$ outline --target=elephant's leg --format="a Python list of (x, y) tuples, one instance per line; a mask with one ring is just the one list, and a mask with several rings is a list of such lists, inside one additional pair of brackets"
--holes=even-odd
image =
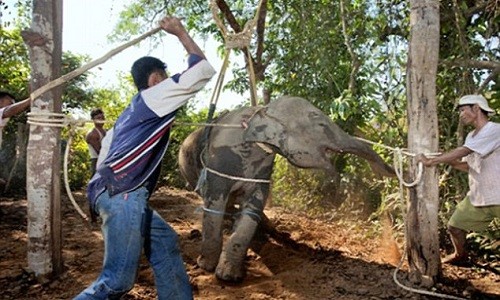
[(255, 189), (243, 196), (240, 215), (234, 227), (234, 231), (228, 240), (221, 254), (216, 270), (216, 277), (222, 280), (236, 282), (241, 281), (245, 276), (245, 269), (244, 262), (248, 249), (262, 216), (268, 189), (267, 185), (258, 185)]
[(216, 270), (216, 277), (222, 280), (234, 282), (240, 282), (245, 276), (245, 271), (244, 262), (248, 248), (258, 225), (258, 221), (253, 216), (246, 214), (242, 214), (239, 219), (236, 225), (236, 229), (230, 237), (220, 257)]
[(224, 196), (220, 195), (216, 200), (212, 200), (204, 201), (205, 203), (202, 226), (202, 240), (201, 253), (197, 261), (198, 265), (203, 269), (210, 272), (214, 271), (218, 261), (222, 248), (222, 227), (225, 210), (226, 201)]

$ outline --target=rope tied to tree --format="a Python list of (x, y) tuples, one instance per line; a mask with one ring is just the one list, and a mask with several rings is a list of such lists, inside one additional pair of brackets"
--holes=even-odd
[[(373, 142), (362, 138), (356, 137), (357, 139), (370, 144), (380, 146), (394, 152), (394, 169), (399, 181), (399, 196), (402, 202), (404, 199), (404, 187), (413, 187), (419, 184), (422, 178), (424, 168), (422, 162), (418, 162), (417, 173), (413, 182), (406, 182), (403, 177), (403, 159), (404, 155), (415, 157), (417, 154), (402, 150), (401, 148), (395, 148), (387, 146), (383, 144)], [(458, 297), (451, 295), (444, 294), (406, 286), (398, 281), (397, 275), (406, 257), (403, 255), (398, 265), (393, 273), (393, 280), (399, 287), (411, 292), (440, 298), (444, 299), (465, 300), (465, 298)], [(425, 153), (426, 156), (436, 156), (442, 153)], [(404, 246), (403, 253), (406, 253), (407, 245), (405, 241)]]
[(262, 3), (262, 0), (259, 3), (256, 14), (252, 19), (248, 20), (244, 26), (242, 31), (236, 33), (229, 32), (227, 28), (224, 24), (219, 16), (219, 9), (216, 0), (211, 0), (210, 4), (210, 8), (212, 12), (214, 20), (216, 24), (222, 33), (225, 44), (226, 49), (236, 49), (234, 48), (242, 49), (250, 46), (251, 39), (253, 35), (253, 32), (258, 20), (260, 8)]
[[(229, 32), (219, 16), (219, 9), (216, 0), (211, 0), (209, 5), (212, 12), (213, 18), (223, 37), (227, 52), (226, 56), (226, 60), (228, 60), (231, 49), (240, 49), (249, 48), (255, 27), (258, 21), (259, 15), (263, 1), (260, 0), (254, 17), (246, 22), (241, 32)], [(256, 81), (252, 58), (250, 51), (246, 51), (248, 66), (249, 78), (251, 90), (251, 95), (252, 103), (257, 103)], [(221, 73), (225, 73), (225, 69), (221, 69)]]
[[(358, 137), (354, 138), (372, 145), (376, 145), (391, 151), (394, 153), (394, 169), (397, 177), (400, 183), (404, 186), (409, 187), (413, 187), (419, 184), (422, 178), (424, 168), (423, 167), (423, 163), (419, 162), (417, 166), (417, 171), (414, 182), (406, 182), (404, 179), (403, 164), (403, 160), (404, 155), (411, 157), (416, 157), (417, 154), (409, 152), (400, 148), (396, 147), (396, 148), (392, 147), (379, 143), (374, 142), (369, 140)], [(425, 153), (426, 156), (437, 156), (442, 153)]]
[(88, 216), (83, 211), (74, 198), (69, 183), (68, 167), (70, 148), (77, 128), (82, 127), (87, 123), (92, 123), (96, 122), (101, 123), (109, 123), (112, 121), (97, 121), (81, 118), (74, 118), (63, 113), (44, 112), (40, 111), (41, 112), (29, 112), (27, 123), (31, 125), (38, 126), (53, 127), (60, 128), (69, 127), (68, 141), (67, 142), (64, 153), (63, 172), (65, 188), (69, 199), (75, 209), (85, 221), (89, 221)]
[(31, 125), (39, 126), (52, 127), (57, 127), (61, 128), (69, 126), (83, 126), (87, 120), (81, 119), (76, 119), (63, 113), (58, 113), (41, 111), (39, 112), (32, 111), (27, 114), (28, 116), (27, 123)]

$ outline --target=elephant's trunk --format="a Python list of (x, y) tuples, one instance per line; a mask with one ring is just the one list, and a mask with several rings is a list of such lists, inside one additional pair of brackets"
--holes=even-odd
[(368, 161), (373, 171), (377, 174), (381, 176), (393, 177), (397, 175), (396, 174), (393, 168), (386, 164), (382, 158), (372, 149), (370, 145), (365, 142), (355, 138), (350, 138), (347, 147), (342, 149), (345, 152), (353, 154), (358, 156)]

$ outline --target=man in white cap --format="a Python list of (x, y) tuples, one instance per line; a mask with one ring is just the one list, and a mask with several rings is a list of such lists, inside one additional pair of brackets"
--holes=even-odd
[(488, 120), (488, 116), (495, 113), (483, 96), (479, 95), (467, 95), (460, 98), (458, 105), (461, 121), (466, 125), (471, 125), (475, 128), (467, 136), (464, 144), (448, 152), (433, 158), (427, 158), (423, 155), (419, 155), (419, 159), (426, 167), (434, 166), (440, 163), (446, 163), (459, 170), (469, 173), (469, 191), (466, 197), (457, 206), (448, 223), (448, 228), (455, 252), (444, 258), (443, 263), (458, 264), (468, 261), (468, 252), (466, 246), (466, 235), (468, 231), (482, 232), (486, 230), (493, 219), (500, 218), (500, 185), (498, 179), (500, 175), (500, 124)]

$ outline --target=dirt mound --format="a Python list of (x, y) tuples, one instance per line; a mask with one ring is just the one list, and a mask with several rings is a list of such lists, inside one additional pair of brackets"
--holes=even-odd
[[(228, 299), (406, 299), (431, 299), (407, 291), (397, 286), (392, 279), (395, 266), (399, 261), (400, 255), (398, 246), (387, 234), (377, 237), (371, 229), (355, 222), (333, 223), (310, 219), (305, 216), (287, 213), (277, 208), (266, 209), (266, 213), (277, 232), (256, 252), (249, 251), (246, 262), (247, 276), (241, 284), (228, 284), (217, 280), (214, 275), (199, 268), (196, 263), (201, 241), (201, 199), (194, 193), (181, 190), (161, 189), (151, 198), (151, 205), (172, 225), (179, 235), (183, 255), (193, 288), (195, 299), (223, 300)], [(83, 222), (67, 200), (63, 198), (63, 254), (65, 270), (61, 277), (44, 284), (37, 283), (32, 273), (27, 270), (26, 200), (0, 198), (0, 233), (2, 240), (0, 247), (0, 299), (70, 299), (86, 287), (97, 277), (101, 268), (103, 249), (102, 237), (99, 228), (91, 228)], [(495, 299), (500, 296), (500, 276), (488, 270), (479, 268), (462, 268), (444, 265), (442, 283), (437, 286), (439, 292), (472, 299)], [(124, 299), (154, 299), (156, 295), (152, 273), (145, 259), (141, 262), (138, 280), (134, 288)], [(82, 207), (86, 207), (83, 195), (76, 193), (76, 198)], [(404, 267), (399, 276), (401, 282), (406, 283)]]

